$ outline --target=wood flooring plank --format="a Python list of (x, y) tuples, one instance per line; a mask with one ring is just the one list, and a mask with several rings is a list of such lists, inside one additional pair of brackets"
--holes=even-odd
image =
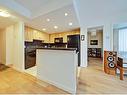
[[(78, 87), (77, 91), (77, 95), (80, 94), (127, 94), (127, 76), (124, 76), (124, 80), (123, 81), (119, 80), (119, 75), (114, 76), (105, 74), (103, 70), (103, 64), (101, 59), (91, 58), (89, 60), (89, 66), (85, 68), (80, 68), (78, 75), (78, 83), (77, 87)], [(47, 94), (57, 94), (68, 95), (70, 94), (54, 86), (37, 79), (37, 78), (34, 77), (25, 73), (22, 73), (15, 70), (11, 68), (7, 68), (6, 70), (0, 71), (0, 94)]]

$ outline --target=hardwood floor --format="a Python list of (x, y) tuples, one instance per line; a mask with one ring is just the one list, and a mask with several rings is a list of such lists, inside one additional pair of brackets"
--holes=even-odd
[(50, 94), (55, 94), (68, 93), (66, 92), (65, 92), (55, 87), (44, 82), (38, 80), (34, 77), (23, 73), (18, 72), (10, 68), (9, 68), (1, 72), (0, 73), (0, 94), (21, 94), (19, 93), (24, 94), (41, 94), (45, 93)]
[(82, 68), (80, 72), (79, 82), (78, 89), (78, 93), (89, 94), (94, 94), (92, 93), (97, 94), (127, 94), (127, 78), (125, 75), (124, 80), (125, 81), (121, 81), (119, 78), (119, 75), (115, 76), (105, 74), (103, 71), (103, 67), (102, 60), (94, 58), (90, 58), (89, 62), (89, 66), (86, 68)]
[[(81, 68), (79, 76), (79, 82), (77, 92), (77, 94), (119, 94), (126, 93), (127, 95), (127, 77), (124, 77), (124, 81), (119, 80), (119, 76), (114, 76), (105, 74), (103, 71), (103, 69), (102, 60), (98, 59), (95, 59), (93, 58), (89, 60), (89, 66), (86, 68)], [(64, 95), (68, 93), (51, 85), (44, 82), (38, 80), (34, 77), (24, 73), (21, 73), (12, 69), (13, 68), (7, 68), (6, 70), (2, 71), (0, 71), (0, 94), (21, 94), (19, 93), (24, 94), (64, 94)]]

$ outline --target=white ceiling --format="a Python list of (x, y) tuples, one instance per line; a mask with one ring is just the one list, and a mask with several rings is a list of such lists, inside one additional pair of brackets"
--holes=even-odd
[(29, 11), (30, 11), (31, 15), (31, 18), (37, 17), (41, 15), (43, 15), (50, 12), (63, 7), (67, 5), (73, 4), (72, 3), (73, 0), (14, 0), (15, 2), (21, 5), (26, 9)]
[[(27, 22), (26, 21), (26, 25), (36, 28), (40, 30), (43, 30), (41, 29), (46, 28), (46, 32), (51, 33), (57, 32), (61, 32), (70, 30), (74, 29), (79, 28), (79, 24), (77, 19), (75, 11), (73, 7), (73, 5), (69, 5), (64, 7), (51, 12), (44, 15), (39, 16)], [(68, 23), (71, 22), (74, 24), (71, 26), (69, 26)], [(54, 26), (58, 26), (58, 29), (54, 29)], [(68, 13), (68, 16), (63, 15), (66, 13)], [(50, 22), (47, 22), (47, 19), (50, 19)]]
[(24, 7), (28, 9), (29, 11), (33, 13), (37, 13), (37, 9), (38, 11), (43, 7), (41, 6), (46, 6), (47, 3), (50, 3), (55, 0), (13, 0), (16, 2), (20, 4)]
[(97, 26), (102, 25), (106, 23), (114, 23), (121, 22), (127, 20), (127, 0), (73, 0), (75, 1), (75, 5), (77, 9), (77, 11), (76, 11), (79, 17), (78, 16), (81, 27), (82, 26), (89, 26), (87, 27), (91, 26), (89, 27), (94, 26), (94, 28), (97, 24)]
[[(17, 15), (18, 13), (18, 17), (21, 19), (23, 19), (26, 25), (37, 29), (39, 30), (43, 30), (41, 29), (46, 28), (46, 31), (44, 31), (48, 33), (61, 32), (68, 31), (74, 29), (79, 28), (79, 24), (77, 19), (73, 4), (73, 0), (0, 0), (0, 6), (4, 7), (13, 13)], [(66, 18), (64, 15), (65, 12), (69, 14), (68, 15)], [(71, 22), (74, 24), (71, 26), (69, 26), (68, 23)], [(48, 22), (46, 21), (47, 17), (48, 18), (52, 21)], [(54, 29), (55, 24), (57, 27), (58, 25), (58, 29)]]

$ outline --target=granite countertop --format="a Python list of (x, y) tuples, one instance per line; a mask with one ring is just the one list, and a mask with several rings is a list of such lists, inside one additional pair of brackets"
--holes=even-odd
[(36, 49), (40, 49), (51, 50), (63, 50), (74, 51), (78, 49), (74, 48), (38, 48)]

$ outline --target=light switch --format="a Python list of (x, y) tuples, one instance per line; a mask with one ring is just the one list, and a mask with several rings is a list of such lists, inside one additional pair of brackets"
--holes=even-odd
[(85, 39), (85, 35), (81, 35), (81, 41), (84, 41)]

